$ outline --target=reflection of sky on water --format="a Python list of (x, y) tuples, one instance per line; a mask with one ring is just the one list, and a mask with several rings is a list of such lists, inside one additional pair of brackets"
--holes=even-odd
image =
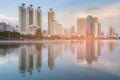
[[(116, 79), (120, 78), (120, 69), (119, 70), (120, 65), (119, 63), (120, 59), (119, 56), (120, 56), (119, 52), (120, 46), (120, 41), (92, 41), (88, 40), (90, 41), (77, 41), (59, 42), (55, 42), (43, 44), (42, 43), (36, 44), (10, 44), (8, 45), (4, 44), (0, 45), (0, 76), (5, 78), (2, 78), (6, 80), (8, 79), (4, 77), (6, 75), (9, 76), (17, 76), (13, 79), (18, 78), (25, 77), (29, 79), (30, 77), (28, 76), (38, 77), (38, 74), (42, 74), (40, 75), (44, 77), (41, 77), (43, 80), (46, 74), (48, 77), (49, 78), (54, 79), (61, 76), (61, 78), (62, 78), (66, 77), (62, 74), (66, 74), (66, 76), (73, 75), (74, 77), (75, 75), (77, 79), (80, 79), (81, 77), (76, 75), (85, 75), (89, 77), (93, 77), (93, 74), (99, 75), (98, 74), (106, 75), (106, 79), (108, 75), (113, 75), (109, 77), (112, 80), (113, 77), (117, 76)], [(13, 75), (10, 73), (14, 71)], [(53, 75), (56, 75), (56, 77), (53, 77)], [(75, 77), (72, 78), (75, 79)], [(83, 73), (80, 72), (82, 71)], [(68, 79), (67, 77), (65, 78)]]

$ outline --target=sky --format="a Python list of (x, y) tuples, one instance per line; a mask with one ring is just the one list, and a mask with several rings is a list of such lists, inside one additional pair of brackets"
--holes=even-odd
[(108, 32), (109, 27), (111, 26), (115, 27), (116, 33), (117, 31), (120, 35), (120, 0), (1, 0), (0, 5), (0, 21), (4, 21), (8, 23), (14, 24), (18, 24), (18, 6), (19, 6), (23, 3), (25, 3), (27, 8), (27, 6), (31, 5), (29, 4), (33, 4), (33, 7), (36, 8), (39, 6), (41, 7), (43, 16), (42, 15), (43, 21), (43, 29), (47, 29), (47, 14), (50, 8), (54, 8), (53, 9), (56, 15), (56, 19), (58, 23), (62, 24), (64, 28), (70, 28), (73, 24), (76, 28), (77, 24), (77, 18), (85, 18), (89, 15), (92, 15), (94, 17), (98, 17), (100, 24), (101, 22), (103, 32), (107, 34)]

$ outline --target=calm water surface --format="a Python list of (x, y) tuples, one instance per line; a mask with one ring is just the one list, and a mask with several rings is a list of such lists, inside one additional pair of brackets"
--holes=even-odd
[(120, 80), (120, 41), (64, 41), (66, 42), (63, 41), (59, 42), (49, 42), (45, 43), (29, 44), (6, 44), (0, 43), (0, 80)]

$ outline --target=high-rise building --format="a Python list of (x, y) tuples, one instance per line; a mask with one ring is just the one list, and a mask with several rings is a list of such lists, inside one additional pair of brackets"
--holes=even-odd
[(64, 33), (62, 32), (64, 32), (61, 24), (58, 24), (57, 35), (63, 35)]
[(97, 23), (94, 23), (95, 31), (95, 37), (101, 37), (102, 36), (101, 33), (102, 33), (101, 30), (101, 25), (98, 21)]
[(98, 21), (98, 18), (96, 17), (93, 18), (94, 26), (94, 34), (95, 36), (93, 37), (100, 37), (101, 35), (101, 25)]
[(81, 36), (85, 36), (85, 32), (86, 24), (86, 20), (83, 18), (79, 18), (81, 19), (77, 19), (77, 34)]
[(53, 10), (51, 8), (48, 13), (48, 32), (51, 36), (52, 34), (53, 26), (53, 22), (55, 19), (55, 14)]
[(39, 6), (35, 11), (35, 16), (36, 14), (35, 19), (36, 25), (38, 26), (42, 33), (42, 11)]
[(86, 20), (86, 37), (95, 37), (95, 24), (94, 24), (96, 20), (91, 16), (89, 15)]
[(23, 35), (24, 34), (26, 33), (26, 8), (24, 3), (20, 6), (19, 7), (19, 21), (20, 31)]
[(101, 25), (102, 24), (98, 23), (97, 33), (97, 37), (102, 37)]
[(53, 21), (52, 22), (52, 26), (51, 35), (57, 35), (58, 25), (57, 21), (55, 20)]
[(75, 33), (75, 26), (72, 26), (70, 31), (70, 35), (71, 34)]
[(114, 27), (110, 26), (109, 29), (109, 36), (113, 37), (115, 33), (115, 31)]
[(31, 4), (27, 9), (27, 32), (30, 33), (29, 28), (31, 26), (34, 24), (34, 10)]
[(94, 23), (98, 23), (98, 18), (96, 17), (94, 17), (93, 20)]

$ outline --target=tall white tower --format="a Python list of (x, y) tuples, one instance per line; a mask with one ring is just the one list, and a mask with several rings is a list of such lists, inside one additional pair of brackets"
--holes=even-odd
[(27, 9), (27, 32), (29, 33), (30, 32), (29, 29), (34, 23), (34, 10), (31, 4)]
[(51, 36), (52, 34), (53, 26), (53, 22), (55, 19), (55, 14), (53, 10), (51, 8), (48, 13), (48, 32)]
[(20, 32), (21, 34), (25, 34), (27, 29), (26, 28), (26, 8), (24, 3), (20, 6), (19, 7), (19, 20)]
[(41, 31), (42, 33), (42, 11), (39, 6), (35, 11), (35, 20), (36, 24), (39, 28)]

